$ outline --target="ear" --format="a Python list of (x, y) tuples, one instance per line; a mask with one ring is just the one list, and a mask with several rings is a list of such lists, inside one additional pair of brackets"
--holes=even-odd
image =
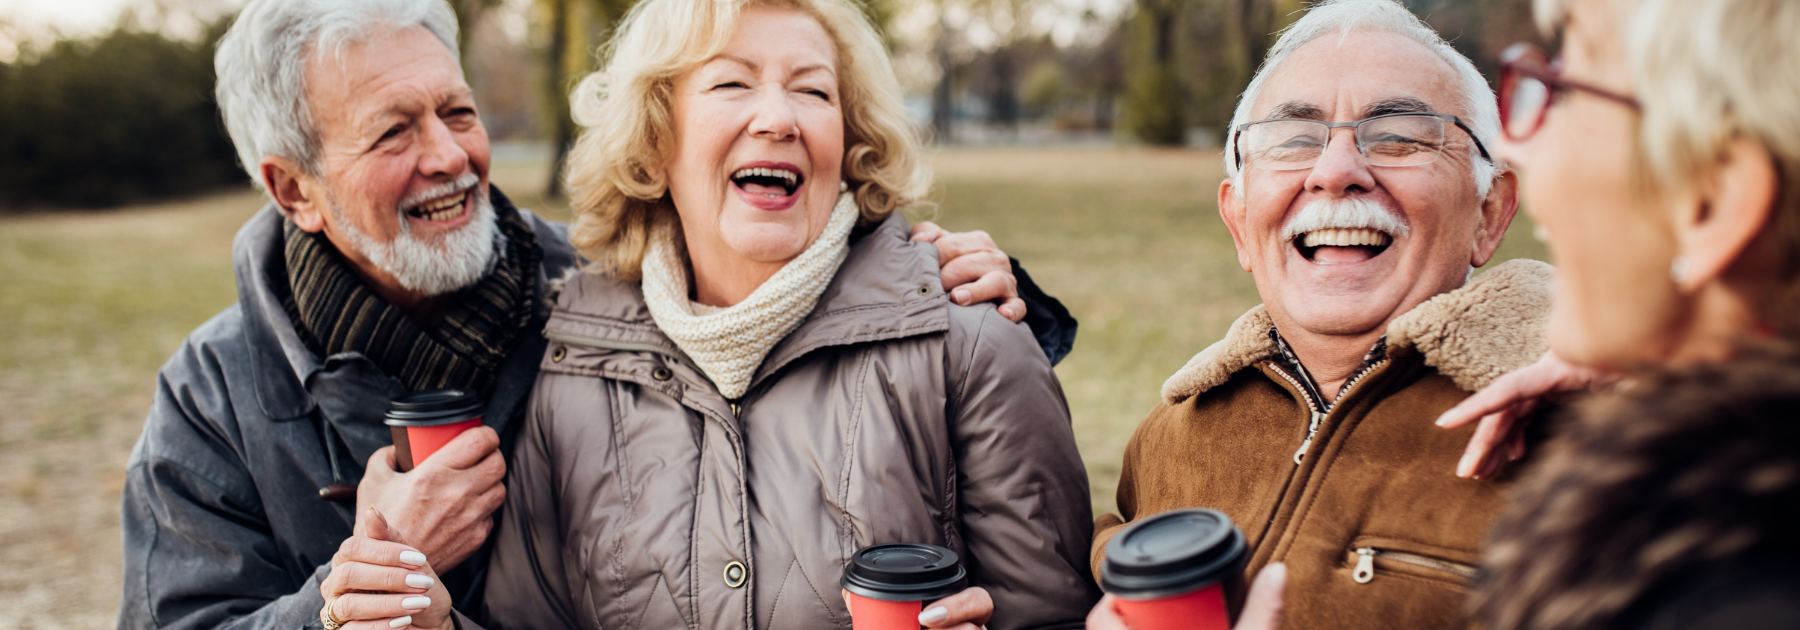
[(1507, 166), (1499, 166), (1500, 170), (1480, 208), (1480, 223), (1477, 227), (1470, 263), (1474, 267), (1481, 267), (1493, 258), (1517, 212), (1519, 202), (1518, 173)]
[(290, 219), (303, 230), (315, 234), (325, 227), (324, 213), (328, 211), (328, 202), (323, 195), (323, 187), (318, 185), (316, 178), (306, 174), (297, 164), (283, 157), (265, 156), (258, 165), (266, 189), (269, 195)]
[(1675, 216), (1675, 231), (1680, 254), (1687, 261), (1688, 273), (1678, 287), (1685, 292), (1691, 292), (1716, 280), (1738, 262), (1771, 221), (1779, 191), (1780, 177), (1774, 159), (1765, 147), (1751, 140), (1739, 138), (1729, 142), (1711, 171), (1689, 198), (1682, 200)]
[(1248, 272), (1252, 272), (1252, 260), (1246, 247), (1245, 230), (1247, 204), (1236, 189), (1232, 178), (1226, 178), (1220, 185), (1218, 192), (1218, 208), (1221, 217), (1233, 239), (1240, 267)]

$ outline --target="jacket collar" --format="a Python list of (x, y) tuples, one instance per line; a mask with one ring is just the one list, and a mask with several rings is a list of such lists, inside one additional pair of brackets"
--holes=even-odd
[[(288, 287), (283, 236), (284, 217), (274, 203), (265, 204), (239, 231), (233, 243), (234, 268), (252, 381), (260, 411), (274, 422), (306, 419), (323, 406), (324, 416), (341, 430), (360, 464), (373, 449), (385, 444), (386, 428), (380, 425), (380, 416), (397, 388), (366, 357), (352, 352), (324, 358), (315, 356), (302, 341), (280, 301)], [(488, 424), (499, 429), (509, 419), (511, 408), (522, 401), (536, 375), (537, 356), (545, 343), (536, 335), (525, 335), (513, 355), (504, 363), (485, 410)], [(539, 287), (547, 286), (548, 276), (576, 266), (579, 262), (562, 229), (526, 211), (516, 209), (498, 189), (490, 188), (497, 211), (519, 211), (535, 231), (542, 253)]]
[(322, 367), (322, 361), (308, 350), (295, 331), (294, 324), (281, 305), (282, 291), (286, 291), (286, 264), (283, 243), (283, 216), (272, 201), (258, 211), (237, 234), (233, 246), (234, 268), (248, 351), (251, 355), (251, 371), (261, 412), (275, 421), (299, 419), (308, 416), (317, 406), (303, 387), (305, 380)]
[[(1502, 375), (1538, 360), (1547, 348), (1544, 335), (1550, 304), (1552, 267), (1544, 262), (1520, 259), (1504, 263), (1480, 275), (1461, 288), (1432, 298), (1389, 323), (1386, 338), (1389, 349), (1410, 349), (1419, 353), (1425, 362), (1465, 391), (1477, 391)], [(1224, 384), (1237, 372), (1280, 355), (1277, 343), (1268, 332), (1274, 324), (1263, 305), (1255, 306), (1233, 323), (1223, 339), (1203, 350), (1163, 384), (1162, 395), (1165, 401), (1174, 405)]]
[[(774, 345), (750, 382), (750, 391), (788, 364), (816, 349), (941, 332), (948, 329), (947, 299), (941, 285), (935, 248), (929, 244), (910, 242), (907, 221), (896, 212), (880, 222), (853, 231), (850, 252), (815, 307), (796, 330)], [(566, 343), (624, 350), (656, 352), (693, 365), (651, 319), (639, 285), (599, 274), (585, 273), (564, 279), (545, 334)]]

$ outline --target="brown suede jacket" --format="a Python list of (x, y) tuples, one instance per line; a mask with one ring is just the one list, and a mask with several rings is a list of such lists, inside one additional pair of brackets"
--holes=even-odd
[(1463, 624), (1466, 593), (1487, 530), (1503, 506), (1501, 490), (1514, 474), (1507, 468), (1494, 480), (1460, 480), (1452, 472), (1474, 429), (1443, 431), (1432, 425), (1437, 416), (1504, 373), (1531, 363), (1545, 351), (1544, 328), (1550, 302), (1550, 265), (1516, 259), (1480, 275), (1463, 288), (1435, 297), (1389, 323), (1386, 355), (1351, 382), (1328, 413), (1320, 414), (1280, 355), (1266, 310), (1258, 305), (1235, 322), (1225, 338), (1199, 354), (1163, 385), (1163, 400), (1140, 425), (1127, 448), (1117, 497), (1122, 518), (1109, 514), (1098, 518), (1091, 558), (1096, 575), (1106, 542), (1132, 519), (1188, 506), (1222, 509), (1244, 531), (1252, 548), (1246, 578), (1273, 561), (1289, 566), (1284, 629), (1453, 628)]

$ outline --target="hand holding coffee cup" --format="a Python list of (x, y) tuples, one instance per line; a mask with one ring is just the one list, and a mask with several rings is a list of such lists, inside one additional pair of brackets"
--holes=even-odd
[[(1259, 571), (1246, 598), (1244, 607), (1232, 630), (1280, 630), (1282, 622), (1284, 597), (1287, 574), (1285, 564), (1273, 563)], [(1102, 598), (1086, 619), (1086, 630), (1133, 630), (1120, 618), (1117, 606), (1120, 598), (1109, 594)]]
[(392, 401), (385, 416), (385, 422), (391, 428), (399, 472), (409, 472), (463, 432), (481, 426), (482, 401), (473, 391), (454, 389), (439, 389), (412, 393), (401, 396)]
[(427, 556), (405, 542), (398, 532), (392, 530), (379, 511), (371, 508), (358, 511), (354, 535), (343, 542), (331, 562), (331, 571), (319, 588), (326, 606), (320, 611), (321, 619), (337, 623), (345, 630), (417, 628), (431, 629), (452, 627), (450, 596), (433, 570)]
[(1111, 596), (1118, 615), (1131, 630), (1231, 630), (1229, 598), (1242, 593), (1242, 571), (1248, 559), (1248, 550), (1243, 533), (1222, 513), (1211, 509), (1186, 509), (1143, 518), (1122, 530), (1106, 544), (1099, 585)]
[(850, 610), (854, 630), (916, 630), (922, 626), (935, 629), (971, 630), (983, 627), (992, 615), (993, 603), (987, 591), (980, 587), (966, 587), (967, 575), (955, 551), (934, 545), (898, 543), (871, 546), (858, 551), (844, 569), (841, 581), (846, 604)]
[(432, 558), (433, 566), (442, 571), (449, 571), (480, 548), (493, 526), (492, 514), (504, 503), (505, 491), (502, 481), (506, 470), (497, 433), (489, 427), (477, 427), (461, 433), (410, 472), (399, 472), (395, 447), (385, 447), (375, 452), (370, 458), (356, 495), (359, 510), (376, 507), (385, 515), (391, 528), (401, 533), (407, 541)]

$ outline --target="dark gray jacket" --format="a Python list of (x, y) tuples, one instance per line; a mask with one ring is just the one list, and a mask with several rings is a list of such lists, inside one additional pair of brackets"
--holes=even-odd
[[(357, 484), (370, 454), (392, 442), (381, 416), (399, 387), (364, 356), (350, 352), (321, 359), (306, 349), (281, 305), (279, 291), (287, 291), (282, 215), (271, 205), (260, 210), (236, 236), (233, 252), (240, 300), (194, 331), (160, 372), (153, 406), (130, 461), (123, 498), (124, 584), (118, 624), (120, 628), (316, 628), (322, 603), (319, 584), (328, 572), (329, 560), (353, 528), (353, 506), (320, 499), (319, 489), (331, 483)], [(499, 374), (483, 419), (503, 435), (528, 395), (547, 341), (536, 334), (522, 336)], [(521, 210), (544, 252), (539, 288), (577, 263), (563, 227)], [(443, 578), (453, 593), (471, 587), (486, 564), (480, 553)], [(513, 207), (496, 193), (496, 209)]]

